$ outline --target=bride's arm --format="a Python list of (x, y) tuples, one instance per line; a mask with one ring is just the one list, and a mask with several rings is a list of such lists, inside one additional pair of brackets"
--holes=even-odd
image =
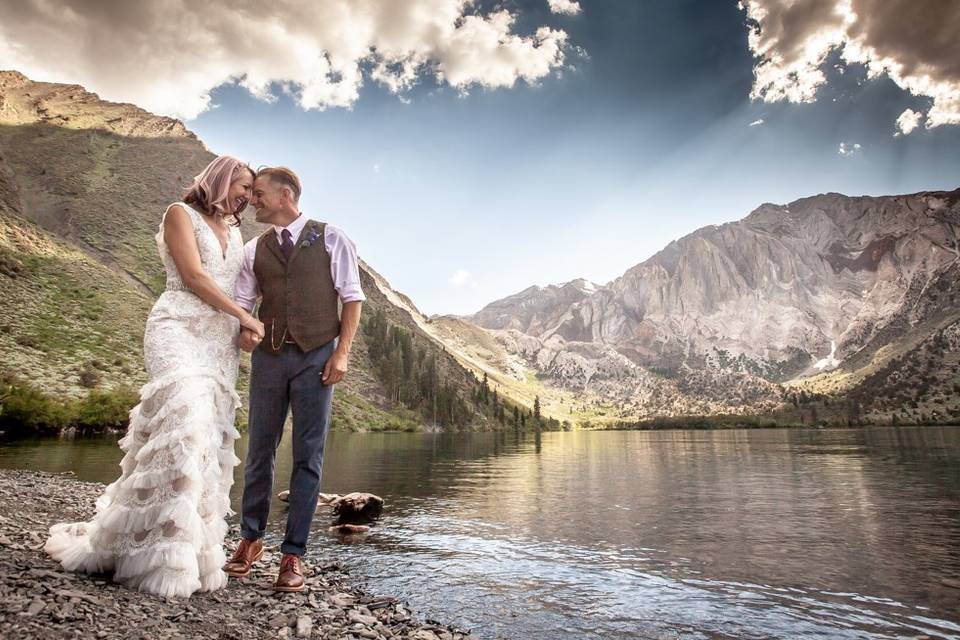
[(181, 278), (186, 286), (201, 299), (217, 309), (238, 318), (242, 326), (252, 329), (260, 336), (264, 335), (263, 325), (225, 293), (203, 268), (190, 217), (182, 207), (174, 205), (170, 208), (164, 219), (164, 241), (175, 263)]

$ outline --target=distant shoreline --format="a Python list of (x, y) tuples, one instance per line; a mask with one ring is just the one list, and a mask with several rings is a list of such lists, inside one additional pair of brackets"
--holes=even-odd
[[(689, 424), (683, 425), (663, 423), (599, 427), (584, 429), (575, 429), (565, 433), (576, 432), (666, 431), (723, 431), (746, 430), (827, 430), (913, 428), (942, 427), (960, 427), (960, 423), (954, 422), (937, 423), (883, 424), (859, 424), (855, 425), (837, 424), (812, 425), (808, 424), (757, 424), (751, 423), (706, 425), (698, 424)], [(45, 440), (81, 438), (107, 438), (118, 439), (124, 435), (126, 429), (107, 429), (98, 431), (82, 432), (36, 433), (13, 435), (0, 431), (0, 445)], [(475, 430), (469, 431), (441, 431), (425, 429), (418, 431), (384, 429), (362, 431), (340, 430), (335, 432), (359, 435), (392, 433), (399, 434), (449, 434), (453, 435), (470, 434), (518, 433), (528, 435), (536, 435), (537, 430), (516, 431), (512, 430), (486, 431)], [(540, 434), (555, 433), (564, 433), (564, 430), (541, 430)]]

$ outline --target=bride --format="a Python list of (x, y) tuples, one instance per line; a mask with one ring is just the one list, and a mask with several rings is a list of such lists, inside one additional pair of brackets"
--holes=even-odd
[(112, 571), (114, 580), (134, 588), (164, 596), (188, 596), (198, 590), (214, 590), (225, 586), (223, 541), (234, 467), (239, 461), (232, 447), (238, 435), (233, 423), (239, 400), (235, 388), (238, 366), (237, 336), (241, 325), (263, 337), (263, 325), (233, 301), (235, 282), (243, 260), (243, 243), (239, 230), (240, 214), (250, 198), (254, 175), (250, 167), (227, 155), (213, 160), (194, 181), (181, 202), (168, 206), (156, 238), (166, 274), (166, 289), (149, 312), (144, 338), (144, 353), (149, 382), (141, 389), (141, 402), (131, 411), (128, 432), (118, 443), (124, 452), (121, 477), (108, 486), (96, 504), (96, 514), (91, 522), (53, 525), (44, 550), (67, 570), (94, 573)]

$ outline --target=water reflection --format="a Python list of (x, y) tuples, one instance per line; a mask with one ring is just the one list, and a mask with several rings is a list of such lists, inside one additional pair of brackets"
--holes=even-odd
[[(481, 636), (550, 638), (674, 636), (695, 637), (915, 637), (960, 637), (960, 428), (837, 430), (683, 431), (520, 434), (331, 434), (322, 484), (325, 492), (371, 491), (386, 498), (383, 520), (361, 544), (343, 545), (324, 532), (324, 519), (319, 517), (311, 557), (341, 559), (375, 590), (402, 595), (427, 614), (474, 627)], [(114, 480), (119, 453), (111, 440), (78, 440), (74, 442), (19, 443), (0, 448), (0, 465), (75, 471), (84, 479)], [(278, 459), (276, 491), (286, 488), (290, 471), (289, 438)], [(282, 504), (272, 512), (274, 536), (282, 532)], [(238, 470), (235, 504), (241, 490)]]

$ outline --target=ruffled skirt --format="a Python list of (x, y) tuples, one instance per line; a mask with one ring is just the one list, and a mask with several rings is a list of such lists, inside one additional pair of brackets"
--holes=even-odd
[(95, 517), (89, 522), (54, 525), (44, 549), (67, 570), (94, 573), (112, 572), (114, 580), (134, 588), (166, 597), (186, 597), (196, 591), (213, 591), (226, 585), (226, 574), (221, 570), (226, 558), (222, 546), (227, 527), (225, 517), (231, 514), (229, 492), (233, 479), (233, 468), (240, 462), (234, 452), (234, 442), (239, 435), (234, 426), (235, 412), (240, 402), (231, 380), (217, 369), (192, 367), (173, 370), (143, 386), (140, 403), (132, 410), (129, 430), (119, 443), (125, 454), (121, 462), (122, 475), (97, 500)]

